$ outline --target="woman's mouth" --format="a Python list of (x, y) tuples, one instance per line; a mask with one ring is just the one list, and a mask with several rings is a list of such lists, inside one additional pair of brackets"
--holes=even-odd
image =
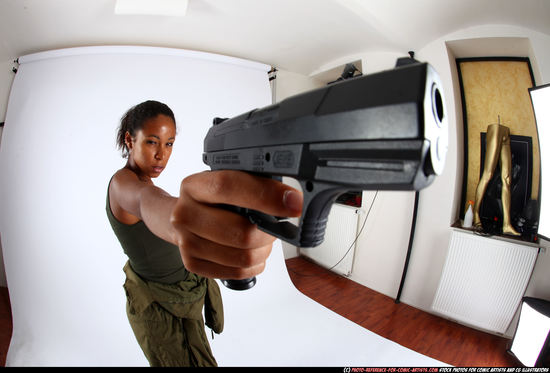
[(154, 166), (153, 169), (154, 172), (157, 173), (161, 173), (163, 171), (164, 167), (160, 166)]

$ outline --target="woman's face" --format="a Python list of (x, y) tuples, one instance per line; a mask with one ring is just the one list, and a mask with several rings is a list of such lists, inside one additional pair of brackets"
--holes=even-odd
[(154, 178), (158, 177), (165, 167), (170, 157), (176, 134), (176, 127), (174, 121), (169, 117), (160, 113), (158, 116), (145, 121), (143, 127), (137, 131), (135, 137), (132, 137), (127, 131), (125, 139), (130, 150), (129, 159), (130, 166), (141, 176), (149, 178)]

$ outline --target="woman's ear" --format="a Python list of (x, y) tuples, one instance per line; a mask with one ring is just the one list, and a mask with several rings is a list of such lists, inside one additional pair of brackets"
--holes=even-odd
[(133, 145), (133, 139), (131, 135), (128, 131), (126, 131), (125, 136), (125, 143), (127, 147), (128, 151), (130, 151), (132, 149)]

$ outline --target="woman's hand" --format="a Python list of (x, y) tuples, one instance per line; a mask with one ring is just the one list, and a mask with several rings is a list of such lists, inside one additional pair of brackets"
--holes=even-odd
[(191, 272), (211, 278), (230, 279), (242, 279), (252, 277), (263, 271), (275, 238), (261, 231), (246, 218), (235, 213), (216, 207), (220, 204), (227, 204), (257, 210), (274, 216), (293, 217), (300, 216), (303, 200), (302, 193), (291, 187), (271, 179), (254, 176), (244, 172), (234, 171), (206, 171), (188, 177), (182, 181), (179, 198), (174, 206), (170, 219), (174, 229), (173, 240), (179, 247), (184, 265)]

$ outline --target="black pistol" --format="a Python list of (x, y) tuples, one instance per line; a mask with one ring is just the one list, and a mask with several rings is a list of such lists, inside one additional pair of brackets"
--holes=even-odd
[[(235, 206), (226, 207), (250, 219), (260, 229), (297, 247), (315, 247), (322, 243), (329, 213), (333, 203), (339, 195), (350, 190), (419, 190), (428, 186), (443, 169), (446, 157), (448, 140), (447, 118), (441, 81), (436, 71), (428, 63), (412, 63), (382, 72), (340, 81), (328, 86), (290, 97), (278, 103), (228, 119), (215, 119), (204, 140), (203, 161), (213, 170), (239, 170), (274, 178), (285, 176), (297, 179), (304, 194), (303, 209), (299, 224), (295, 225), (282, 218)], [(244, 280), (227, 280), (222, 282), (229, 287), (242, 290), (254, 286), (255, 278)]]

